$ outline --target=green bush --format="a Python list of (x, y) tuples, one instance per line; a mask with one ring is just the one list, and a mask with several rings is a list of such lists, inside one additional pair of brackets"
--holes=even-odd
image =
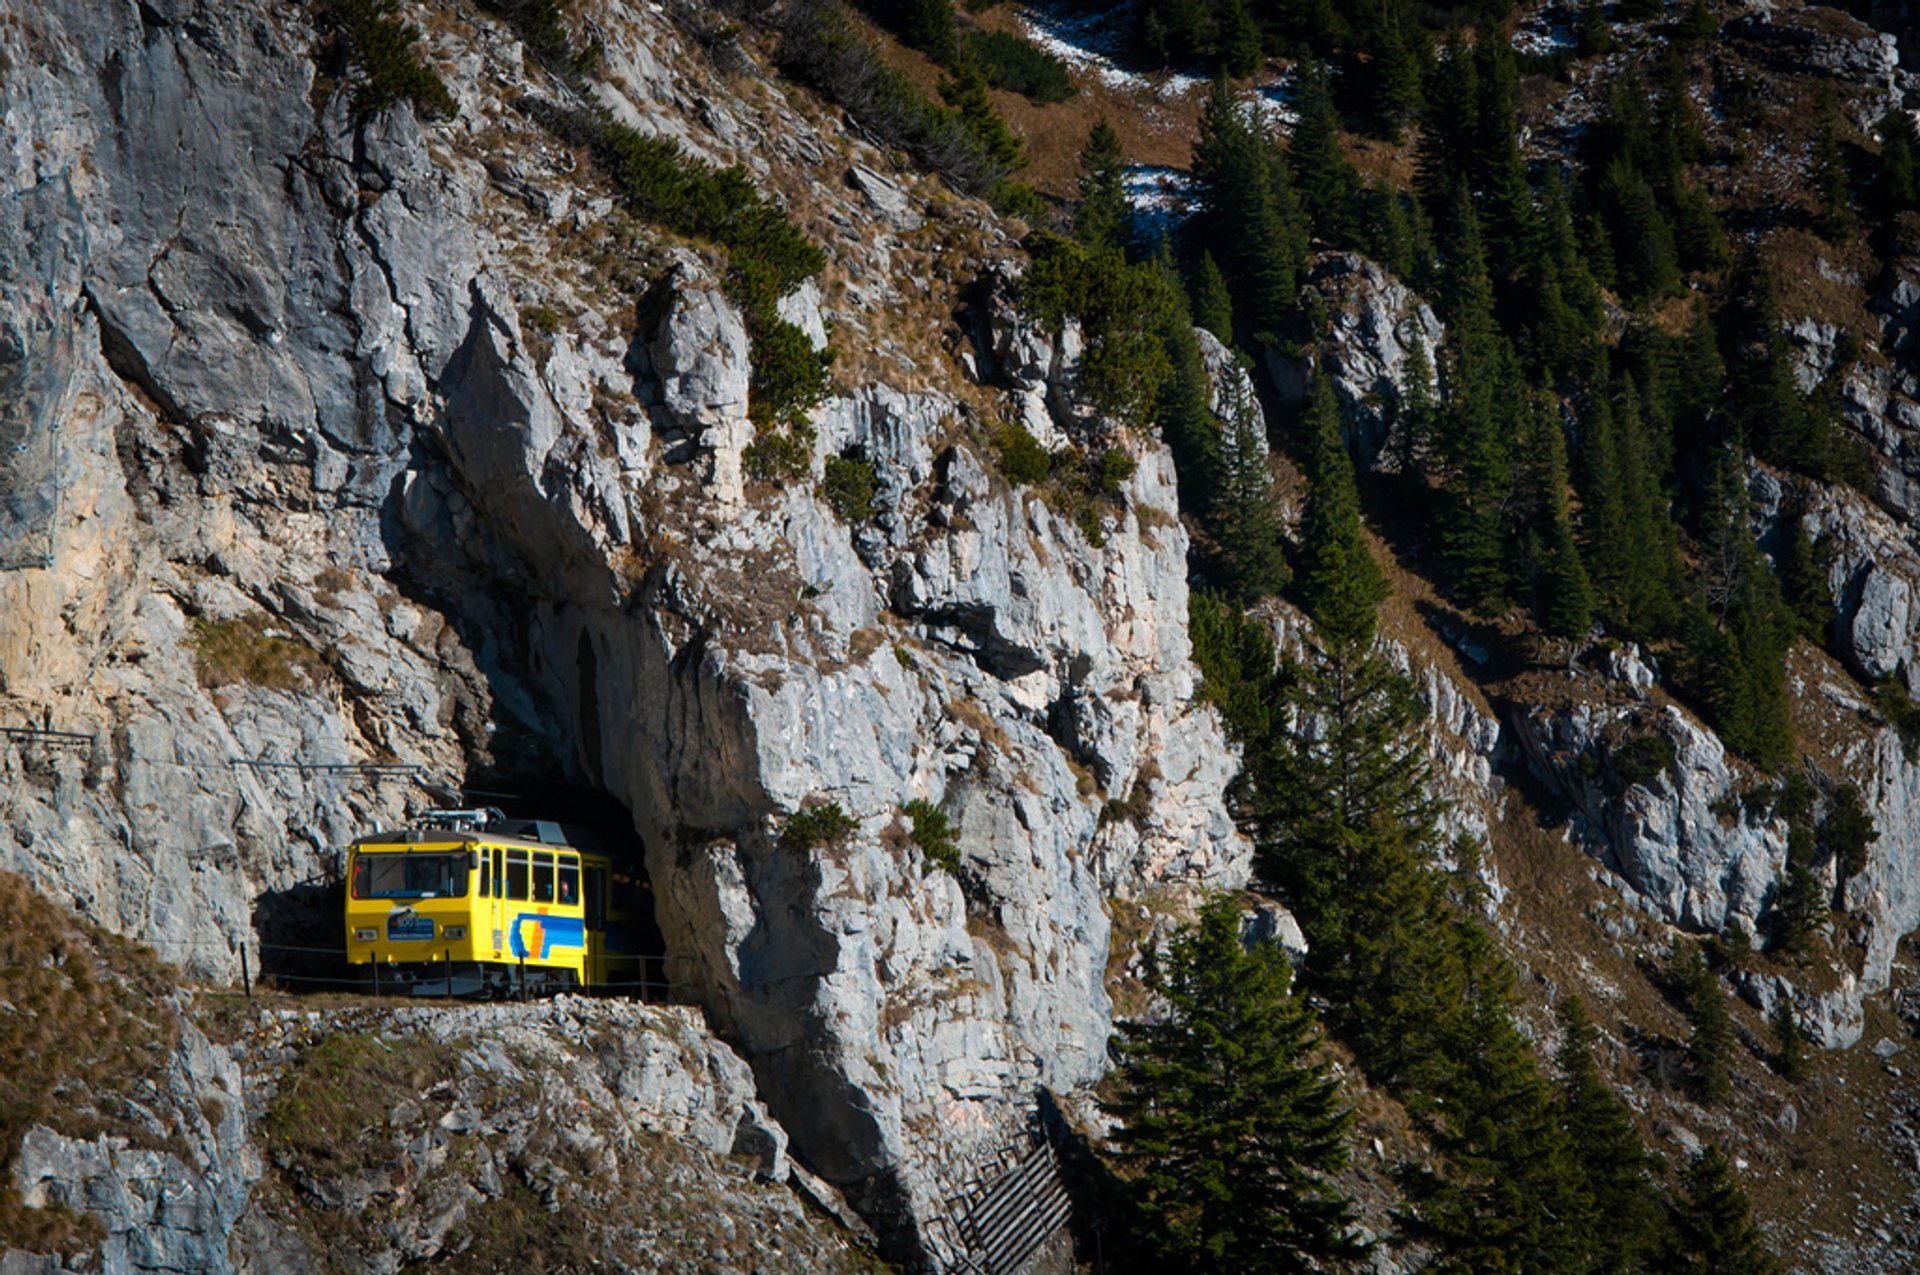
[(764, 482), (789, 481), (805, 477), (810, 469), (814, 434), (810, 427), (800, 426), (788, 430), (761, 428), (754, 441), (743, 450), (743, 468), (748, 478)]
[(780, 61), (795, 76), (819, 88), (885, 142), (902, 147), (965, 190), (978, 194), (990, 191), (1016, 168), (961, 111), (948, 109), (926, 97), (908, 79), (888, 65), (850, 19), (838, 0), (798, 0), (786, 7), (779, 20), (781, 34)]
[(1673, 766), (1676, 760), (1675, 746), (1669, 738), (1657, 730), (1630, 740), (1612, 752), (1610, 759), (1614, 773), (1626, 787), (1646, 785)]
[(872, 516), (877, 492), (877, 478), (872, 462), (863, 457), (831, 456), (826, 459), (824, 476), (819, 488), (819, 494), (842, 522), (852, 525), (863, 523)]
[(1091, 248), (1044, 231), (1027, 241), (1033, 263), (1021, 282), (1022, 301), (1046, 324), (1057, 330), (1069, 315), (1080, 320), (1086, 342), (1078, 373), (1076, 393), (1097, 411), (1128, 426), (1144, 427), (1149, 423), (1158, 394), (1172, 373), (1172, 363), (1160, 334), (1163, 314), (1179, 302), (1165, 273), (1149, 263), (1131, 265), (1116, 247)]
[(833, 359), (833, 349), (816, 350), (801, 328), (774, 315), (771, 305), (749, 307), (745, 313), (751, 341), (751, 364), (748, 415), (758, 428), (791, 429), (800, 426), (825, 397), (829, 388), (828, 371)]
[(348, 60), (361, 74), (354, 91), (355, 106), (367, 115), (378, 115), (406, 101), (425, 119), (448, 119), (458, 113), (457, 104), (439, 75), (421, 62), (414, 47), (420, 32), (397, 15), (398, 0), (338, 0), (334, 13), (345, 40)]
[(824, 845), (837, 847), (844, 844), (858, 829), (858, 822), (844, 811), (836, 801), (807, 806), (788, 819), (780, 835), (780, 844), (787, 849), (807, 849)]
[(586, 49), (575, 51), (556, 0), (481, 0), (482, 6), (507, 21), (536, 59), (551, 72), (570, 83), (577, 83), (599, 63), (603, 50), (597, 37)]
[(949, 817), (937, 807), (923, 799), (916, 799), (901, 806), (901, 813), (912, 821), (911, 839), (925, 854), (929, 870), (936, 867), (957, 876), (961, 860), (956, 832)]
[(1001, 472), (1010, 482), (1019, 485), (1034, 485), (1045, 481), (1052, 471), (1053, 457), (1026, 428), (1017, 422), (1007, 421), (994, 433), (994, 442), (999, 455)]
[(1066, 63), (1014, 34), (994, 31), (975, 31), (966, 38), (968, 51), (993, 87), (1020, 93), (1035, 102), (1050, 103), (1063, 101), (1075, 94)]
[(1112, 497), (1118, 496), (1126, 482), (1133, 477), (1137, 469), (1137, 462), (1128, 452), (1116, 447), (1102, 449), (1092, 460), (1091, 473), (1094, 488), (1101, 496)]

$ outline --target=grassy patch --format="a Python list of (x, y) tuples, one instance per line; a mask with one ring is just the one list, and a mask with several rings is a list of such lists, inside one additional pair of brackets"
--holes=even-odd
[(201, 685), (210, 689), (238, 684), (290, 690), (319, 683), (326, 670), (320, 655), (304, 643), (272, 630), (268, 616), (256, 615), (225, 620), (195, 622), (193, 639), (197, 673)]
[(436, 1082), (457, 1075), (458, 1049), (423, 1037), (383, 1038), (368, 1034), (331, 1035), (309, 1049), (287, 1073), (268, 1108), (264, 1131), (274, 1149), (290, 1154), (296, 1164), (319, 1175), (371, 1170), (392, 1161), (394, 1150), (384, 1124), (370, 1118), (391, 1111), (399, 1098), (415, 1096)]
[(34, 892), (20, 876), (0, 871), (0, 910), (8, 919), (0, 931), (0, 1251), (70, 1252), (97, 1244), (103, 1235), (96, 1220), (57, 1207), (29, 1209), (12, 1186), (12, 1168), (25, 1132), (42, 1123), (72, 1137), (89, 1138), (105, 1133), (127, 1137), (138, 1145), (154, 1145), (154, 1134), (128, 1110), (127, 1096), (153, 1082), (179, 1039), (179, 1024), (168, 1003), (175, 981), (150, 952), (80, 921)]

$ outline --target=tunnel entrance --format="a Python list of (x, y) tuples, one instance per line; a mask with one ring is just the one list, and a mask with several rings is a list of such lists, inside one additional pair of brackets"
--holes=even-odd
[[(500, 818), (477, 831), (505, 839), (508, 848), (477, 850), (458, 864), (458, 888), (452, 875), (425, 883), (373, 871), (398, 865), (368, 862), (367, 880), (311, 882), (255, 898), (251, 974), (290, 993), (338, 990), (421, 995), (504, 995), (557, 990), (585, 984), (588, 991), (660, 1002), (672, 999), (665, 950), (640, 837), (627, 806), (600, 790), (516, 778), (461, 790), (459, 807), (497, 811)], [(574, 972), (544, 970), (539, 956), (570, 944), (630, 957), (596, 971), (576, 953)], [(410, 927), (436, 927), (434, 942), (418, 944), (425, 960), (411, 960)], [(409, 828), (368, 829), (361, 836), (391, 836), (396, 848), (406, 845)], [(455, 951), (448, 938), (471, 944)], [(443, 792), (435, 806), (452, 806)]]

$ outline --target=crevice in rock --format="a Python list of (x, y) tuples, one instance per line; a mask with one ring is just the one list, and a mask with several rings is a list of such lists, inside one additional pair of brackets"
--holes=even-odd
[(83, 291), (87, 307), (98, 323), (101, 335), (101, 352), (110, 369), (121, 379), (137, 389), (142, 397), (158, 409), (156, 414), (170, 424), (186, 424), (191, 416), (159, 382), (127, 332), (113, 320), (106, 306), (102, 305), (90, 285)]

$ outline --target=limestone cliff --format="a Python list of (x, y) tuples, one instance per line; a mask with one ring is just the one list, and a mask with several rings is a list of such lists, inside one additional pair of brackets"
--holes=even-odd
[[(1068, 437), (1129, 448), (1138, 467), (1093, 527), (999, 478), (982, 422), (1002, 391), (965, 380), (956, 343), (964, 288), (1008, 244), (984, 209), (954, 207), (758, 64), (701, 5), (612, 5), (593, 19), (603, 58), (590, 93), (617, 118), (785, 191), (829, 254), (829, 269), (782, 310), (842, 353), (816, 456), (862, 455), (880, 476), (877, 516), (850, 527), (803, 481), (779, 489), (743, 481), (749, 341), (711, 259), (624, 215), (584, 157), (543, 130), (539, 105), (574, 101), (501, 23), (468, 7), (417, 6), (424, 51), (459, 100), (452, 121), (357, 113), (305, 8), (173, 0), (105, 8), (76, 1), (16, 8), (0, 30), (0, 110), (9, 157), (0, 259), (8, 367), (34, 390), (9, 399), (9, 425), (30, 441), (8, 478), (56, 499), (8, 508), (8, 533), (45, 551), (0, 573), (0, 722), (76, 733), (7, 741), (0, 865), (205, 980), (236, 977), (239, 945), (322, 933), (344, 841), (487, 776), (592, 788), (624, 802), (646, 852), (673, 985), (741, 1051), (800, 1162), (846, 1193), (896, 1258), (943, 1257), (931, 1229), (974, 1165), (1022, 1133), (1042, 1092), (1071, 1093), (1102, 1073), (1109, 1025), (1107, 900), (1166, 882), (1239, 884), (1249, 859), (1222, 799), (1234, 763), (1187, 659), (1185, 546), (1165, 448), (1063, 406), (1072, 350), (1037, 373)], [(931, 868), (903, 834), (902, 805), (934, 802), (960, 830), (959, 872)], [(844, 845), (783, 846), (783, 820), (814, 800), (838, 802), (860, 825)]]

